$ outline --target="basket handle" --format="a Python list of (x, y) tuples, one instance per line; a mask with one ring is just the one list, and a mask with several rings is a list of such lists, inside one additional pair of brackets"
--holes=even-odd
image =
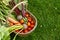
[(8, 16), (14, 11), (14, 9), (23, 3), (27, 3), (27, 1), (23, 1), (19, 3), (14, 6), (9, 13)]
[[(14, 14), (19, 15), (21, 11), (17, 6), (14, 11), (17, 12)], [(13, 7), (17, 4), (15, 4), (14, 1), (10, 1), (9, 4), (12, 8)]]

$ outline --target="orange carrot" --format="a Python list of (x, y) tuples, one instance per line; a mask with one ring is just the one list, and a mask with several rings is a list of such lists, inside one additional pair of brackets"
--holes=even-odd
[(8, 16), (7, 20), (15, 24), (18, 23), (19, 23), (19, 22), (9, 17)]
[(13, 26), (13, 23), (10, 22), (9, 25), (12, 26)]
[(16, 23), (15, 25), (22, 25), (20, 23)]

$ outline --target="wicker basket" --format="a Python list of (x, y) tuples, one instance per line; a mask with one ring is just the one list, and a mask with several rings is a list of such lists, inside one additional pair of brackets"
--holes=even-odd
[[(20, 33), (18, 34), (19, 36), (26, 36), (33, 32), (37, 26), (37, 20), (36, 17), (30, 11), (26, 10), (27, 13), (29, 13), (35, 22), (35, 25), (34, 28), (32, 30), (26, 33)], [(13, 1), (10, 2), (10, 4), (13, 7), (12, 9), (14, 10), (11, 10), (11, 12), (10, 13), (12, 13), (14, 11), (16, 12), (17, 15), (18, 13), (15, 10), (18, 10), (20, 14), (21, 10), (19, 10), (18, 6), (21, 4), (20, 2), (18, 6), (15, 7), (16, 4)], [(17, 32), (14, 32), (14, 33), (17, 33)], [(15, 7), (15, 8), (14, 7)], [(14, 8), (14, 9), (13, 9)]]

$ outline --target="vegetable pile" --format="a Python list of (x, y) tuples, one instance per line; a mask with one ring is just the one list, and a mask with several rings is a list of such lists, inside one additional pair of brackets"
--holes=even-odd
[[(21, 33), (26, 33), (30, 31), (34, 28), (35, 25), (35, 23), (32, 17), (31, 17), (31, 15), (27, 12), (25, 13), (25, 17), (22, 17), (22, 18), (20, 17), (21, 19), (19, 21), (20, 24), (24, 26), (24, 30), (23, 29)], [(19, 30), (17, 30), (16, 32), (19, 32)], [(20, 16), (21, 16), (21, 15)]]
[[(28, 12), (26, 12), (26, 10), (24, 9), (24, 4), (22, 4), (22, 11), (20, 13), (18, 13), (17, 7), (16, 10), (14, 10), (14, 12), (12, 12), (11, 14), (8, 13), (10, 12), (12, 6), (9, 5), (10, 0), (0, 0), (0, 40), (10, 40), (10, 36), (9, 35), (14, 31), (17, 32), (17, 35), (18, 33), (26, 33), (32, 30), (34, 27), (35, 26), (35, 22), (33, 18)], [(14, 38), (13, 40), (15, 40), (16, 36)], [(7, 34), (6, 36), (5, 34)], [(19, 14), (19, 15), (16, 15)], [(14, 5), (15, 6), (15, 5)], [(23, 30), (22, 29), (23, 29)], [(21, 30), (22, 30), (22, 31)], [(8, 38), (8, 39), (7, 39)]]

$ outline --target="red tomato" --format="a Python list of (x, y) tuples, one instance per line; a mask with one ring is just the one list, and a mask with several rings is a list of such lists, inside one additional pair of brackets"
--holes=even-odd
[(28, 30), (30, 31), (31, 29), (29, 26)]
[(29, 26), (32, 28), (35, 26), (33, 25)]
[(32, 20), (32, 18), (30, 17), (28, 17), (28, 21), (31, 22)]
[(31, 24), (32, 23), (28, 22), (27, 25), (30, 26)]
[(27, 13), (24, 15), (27, 17), (29, 17), (29, 14)]
[(34, 24), (34, 21), (31, 21), (31, 24)]
[(24, 32), (27, 33), (28, 31), (29, 30), (25, 29)]
[(19, 30), (16, 30), (16, 32), (19, 32)]

